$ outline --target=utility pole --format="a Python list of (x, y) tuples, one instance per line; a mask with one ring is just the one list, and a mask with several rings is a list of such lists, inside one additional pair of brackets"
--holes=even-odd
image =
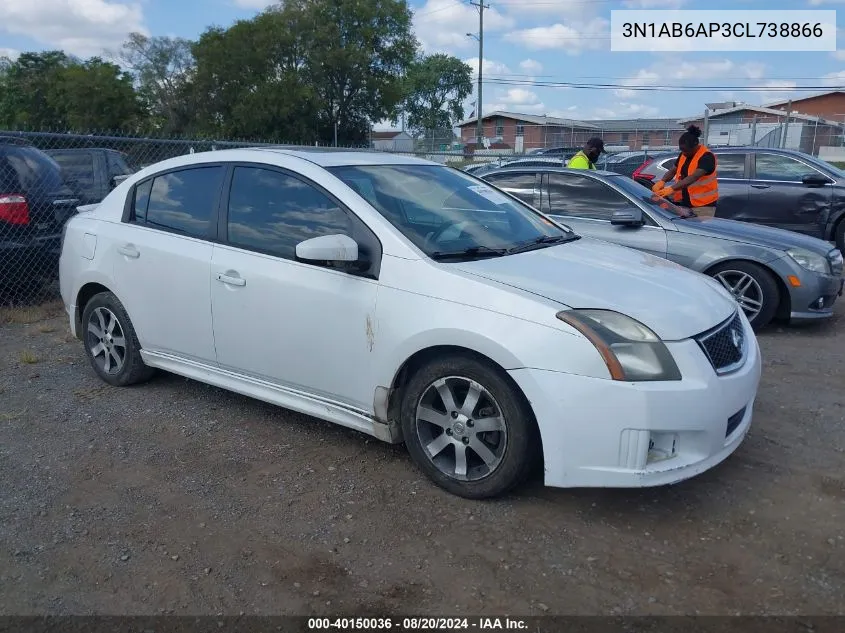
[(792, 107), (792, 102), (791, 98), (788, 102), (786, 113), (785, 122), (783, 129), (783, 133), (781, 139), (780, 148), (786, 148), (788, 130)]
[(484, 4), (484, 0), (479, 0), (479, 2), (474, 2), (470, 0), (470, 4), (477, 7), (479, 12), (479, 30), (478, 34), (479, 50), (479, 58), (477, 98), (477, 108), (476, 112), (477, 118), (477, 144), (480, 148), (482, 144), (484, 135), (483, 130), (482, 105), (482, 87), (483, 53), (483, 14), (485, 8), (490, 8), (490, 6)]

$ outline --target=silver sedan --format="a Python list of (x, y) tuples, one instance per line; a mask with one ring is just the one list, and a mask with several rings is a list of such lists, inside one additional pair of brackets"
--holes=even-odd
[(834, 303), (843, 291), (843, 256), (828, 242), (789, 231), (717, 218), (703, 218), (656, 196), (628, 177), (608, 172), (575, 170), (549, 166), (512, 166), (485, 172), (482, 178), (503, 191), (517, 197), (580, 234), (657, 255), (717, 279), (731, 292), (744, 310), (755, 329), (760, 329), (776, 318), (790, 322), (823, 319), (832, 316)]

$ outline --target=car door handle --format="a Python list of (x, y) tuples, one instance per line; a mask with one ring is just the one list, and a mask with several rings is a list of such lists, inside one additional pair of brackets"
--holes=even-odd
[(239, 286), (246, 286), (246, 280), (242, 278), (226, 275), (221, 273), (216, 275), (217, 280), (223, 283), (228, 285)]
[(119, 253), (128, 257), (133, 258), (137, 258), (140, 256), (140, 252), (131, 244), (120, 246), (117, 249)]
[(751, 184), (752, 189), (753, 188), (760, 189), (766, 189), (770, 188), (770, 185), (760, 184)]

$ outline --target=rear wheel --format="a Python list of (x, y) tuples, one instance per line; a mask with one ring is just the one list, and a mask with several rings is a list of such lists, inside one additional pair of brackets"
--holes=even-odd
[(114, 386), (127, 386), (148, 380), (155, 371), (144, 364), (140, 354), (141, 348), (133, 326), (125, 309), (115, 295), (109, 292), (104, 292), (93, 296), (85, 306), (82, 317), (83, 338), (86, 354), (93, 369), (102, 380)]
[(411, 456), (419, 468), (439, 486), (452, 493), (466, 498), (479, 499), (501, 495), (523, 481), (539, 457), (540, 439), (530, 408), (516, 388), (501, 371), (471, 357), (452, 356), (428, 362), (414, 374), (404, 389), (401, 406), (401, 418), (405, 442)]
[(708, 274), (716, 279), (729, 291), (740, 306), (754, 329), (758, 330), (769, 324), (775, 316), (780, 300), (780, 292), (777, 283), (772, 274), (755, 263), (738, 261), (722, 264), (710, 270)]

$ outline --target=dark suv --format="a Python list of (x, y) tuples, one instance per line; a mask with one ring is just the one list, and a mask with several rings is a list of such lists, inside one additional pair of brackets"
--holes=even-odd
[[(719, 193), (717, 217), (743, 221), (795, 231), (833, 242), (845, 255), (845, 172), (826, 162), (798, 151), (757, 147), (710, 148), (717, 158)], [(679, 155), (675, 152), (655, 156), (651, 162), (635, 171), (632, 177), (642, 184), (648, 186), (662, 178)]]
[(59, 165), (44, 152), (18, 139), (11, 137), (0, 137), (0, 286), (12, 289), (26, 287), (55, 278), (56, 274), (63, 226), (80, 202), (78, 193), (65, 182)]
[(93, 204), (101, 202), (116, 185), (135, 171), (129, 165), (125, 154), (116, 150), (103, 148), (69, 148), (65, 149), (52, 149), (44, 150), (61, 166), (66, 181), (73, 181), (82, 198), (82, 204)]

